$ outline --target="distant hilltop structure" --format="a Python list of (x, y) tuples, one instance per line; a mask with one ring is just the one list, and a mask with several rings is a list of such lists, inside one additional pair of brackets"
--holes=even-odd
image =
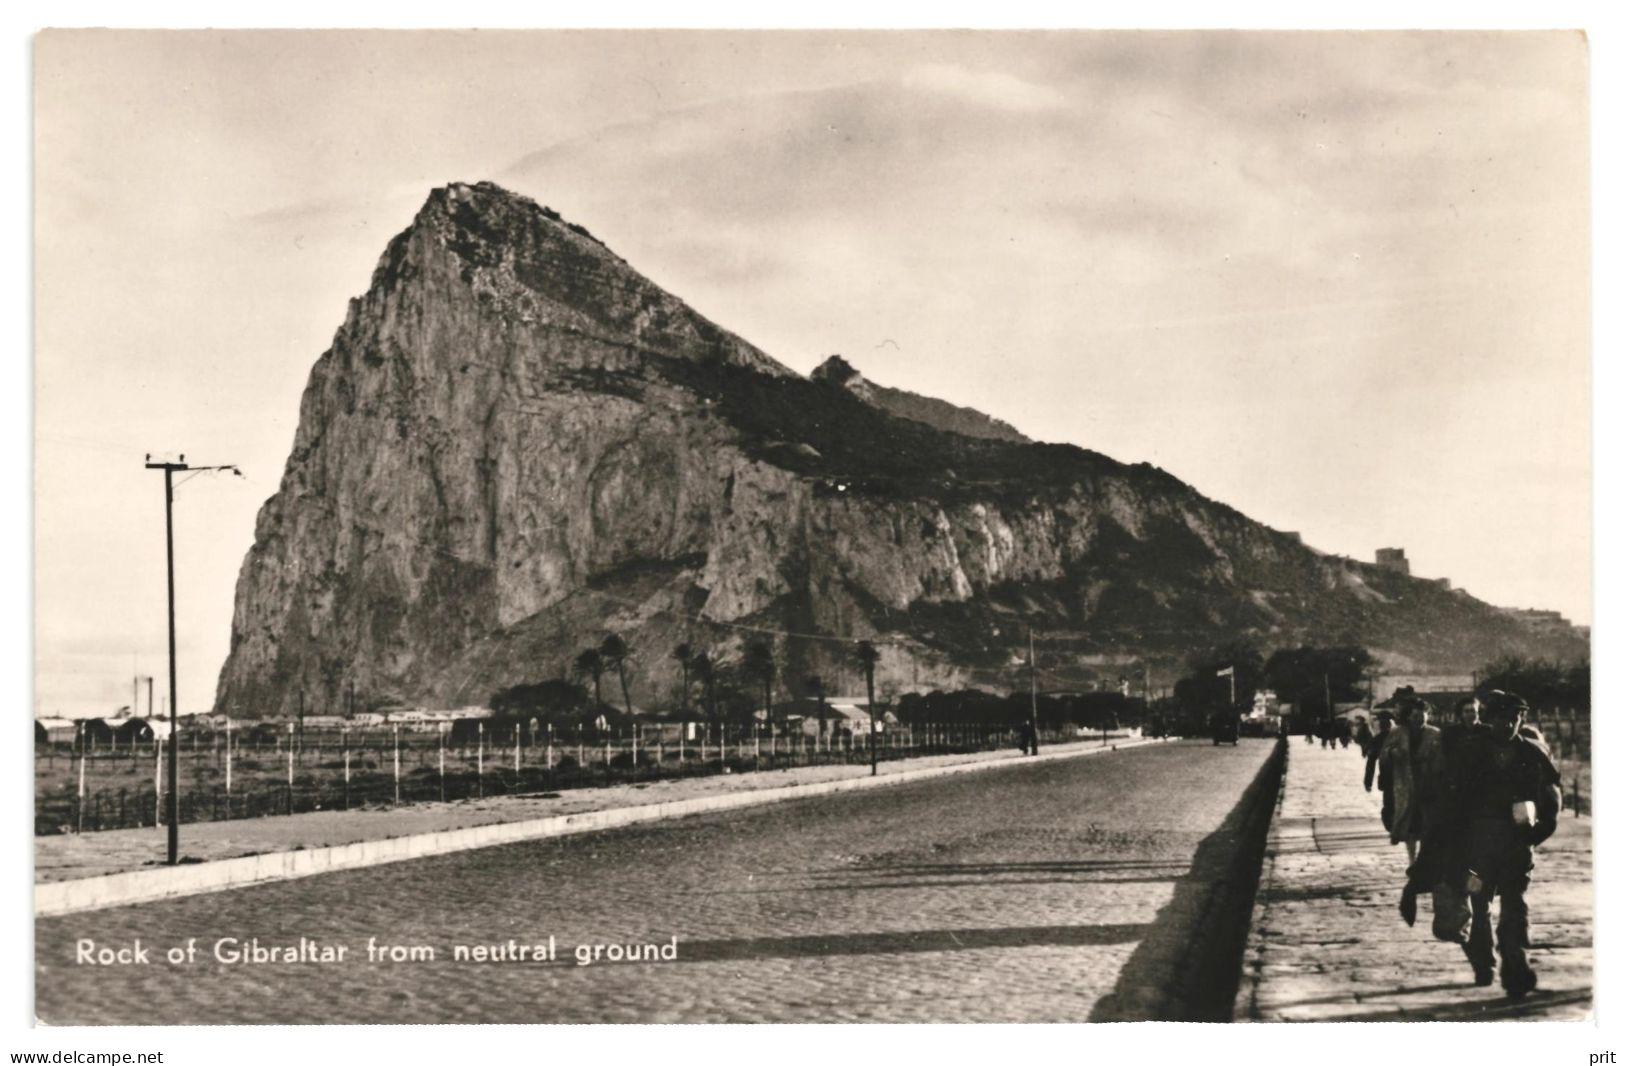
[(1501, 608), (1502, 612), (1538, 636), (1565, 636), (1576, 635), (1589, 640), (1589, 626), (1576, 626), (1564, 617), (1560, 611), (1535, 609)]
[(1410, 565), (1403, 548), (1378, 548), (1375, 554), (1375, 564), (1404, 575), (1410, 575)]
[[(1411, 576), (1410, 565), (1403, 548), (1378, 548), (1375, 554), (1375, 565), (1406, 576)], [(1451, 580), (1445, 577), (1427, 579), (1447, 592), (1452, 590)]]

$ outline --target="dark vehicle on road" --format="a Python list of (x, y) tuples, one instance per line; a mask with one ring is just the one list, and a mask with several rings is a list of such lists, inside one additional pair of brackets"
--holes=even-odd
[(1235, 712), (1227, 710), (1219, 710), (1212, 713), (1209, 718), (1209, 729), (1215, 745), (1223, 743), (1239, 744), (1240, 728), (1239, 716)]

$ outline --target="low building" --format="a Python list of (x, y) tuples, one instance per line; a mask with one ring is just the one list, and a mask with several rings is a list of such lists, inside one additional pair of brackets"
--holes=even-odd
[(84, 743), (91, 748), (104, 747), (110, 746), (113, 742), (115, 734), (115, 724), (111, 724), (106, 720), (100, 717), (83, 719), (79, 722)]
[(319, 731), (336, 730), (344, 728), (348, 722), (340, 715), (306, 715), (303, 721), (304, 728), (308, 731)]
[(1380, 705), (1390, 700), (1398, 689), (1407, 688), (1435, 703), (1433, 694), (1463, 691), (1471, 691), (1475, 686), (1475, 679), (1471, 674), (1455, 675), (1433, 674), (1385, 674), (1377, 677), (1373, 682), (1372, 695), (1374, 701)]
[[(871, 729), (867, 698), (862, 696), (830, 696), (823, 701), (823, 720), (827, 732), (860, 735), (866, 735)], [(819, 702), (812, 699), (801, 699), (775, 705), (775, 714), (808, 736), (818, 736), (820, 724)], [(896, 716), (882, 709), (877, 732), (886, 733), (887, 726), (897, 724)]]
[(63, 718), (49, 717), (36, 719), (36, 742), (44, 742), (54, 744), (74, 742), (78, 734), (78, 725), (76, 721)]
[(170, 727), (167, 721), (155, 718), (130, 717), (119, 720), (114, 731), (114, 738), (120, 744), (142, 743), (169, 737)]
[(1502, 613), (1514, 620), (1536, 635), (1558, 637), (1576, 635), (1576, 627), (1558, 611), (1553, 610), (1502, 608)]

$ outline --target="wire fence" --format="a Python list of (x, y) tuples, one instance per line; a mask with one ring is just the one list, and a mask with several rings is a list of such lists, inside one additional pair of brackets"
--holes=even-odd
[[(389, 728), (344, 734), (306, 734), (304, 738), (226, 740), (223, 733), (180, 736), (178, 805), (181, 824), (328, 810), (349, 810), (503, 796), (556, 794), (571, 789), (729, 773), (870, 762), (869, 733), (844, 731), (820, 734), (745, 725), (648, 731), (579, 731), (570, 736), (521, 728), (454, 744), (442, 733), (391, 732)], [(164, 825), (168, 751), (163, 740), (98, 746), (88, 743), (36, 744), (36, 836)], [(1021, 746), (1021, 730), (979, 723), (929, 723), (888, 727), (876, 738), (876, 762)], [(1083, 739), (1102, 743), (1132, 735), (1123, 730), (1086, 732), (1070, 727), (1039, 731), (1040, 746)]]
[(1590, 715), (1573, 709), (1561, 708), (1534, 708), (1526, 720), (1542, 732), (1562, 781), (1565, 804), (1576, 816), (1590, 813), (1592, 808), (1592, 740)]

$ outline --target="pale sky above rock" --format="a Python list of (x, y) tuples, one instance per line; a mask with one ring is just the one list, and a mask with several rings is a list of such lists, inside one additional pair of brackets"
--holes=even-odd
[(259, 506), (278, 486), (306, 377), (385, 247), (437, 184), (492, 179), (549, 204), (701, 312), (803, 373), (837, 351), (875, 381), (978, 407), (1029, 434), (1163, 467), (1206, 493), (1326, 551), (1370, 559), (1376, 547), (1406, 547), (1416, 574), (1447, 577), (1487, 601), (1591, 618), (1587, 50), (1575, 33), (53, 33), (35, 42), (36, 710), (88, 714), (128, 702), (131, 673), (165, 674), (162, 479), (140, 467), (149, 450), (242, 466), (246, 480), (199, 475), (177, 493), (182, 711), (207, 706), (227, 649), (234, 585)]

